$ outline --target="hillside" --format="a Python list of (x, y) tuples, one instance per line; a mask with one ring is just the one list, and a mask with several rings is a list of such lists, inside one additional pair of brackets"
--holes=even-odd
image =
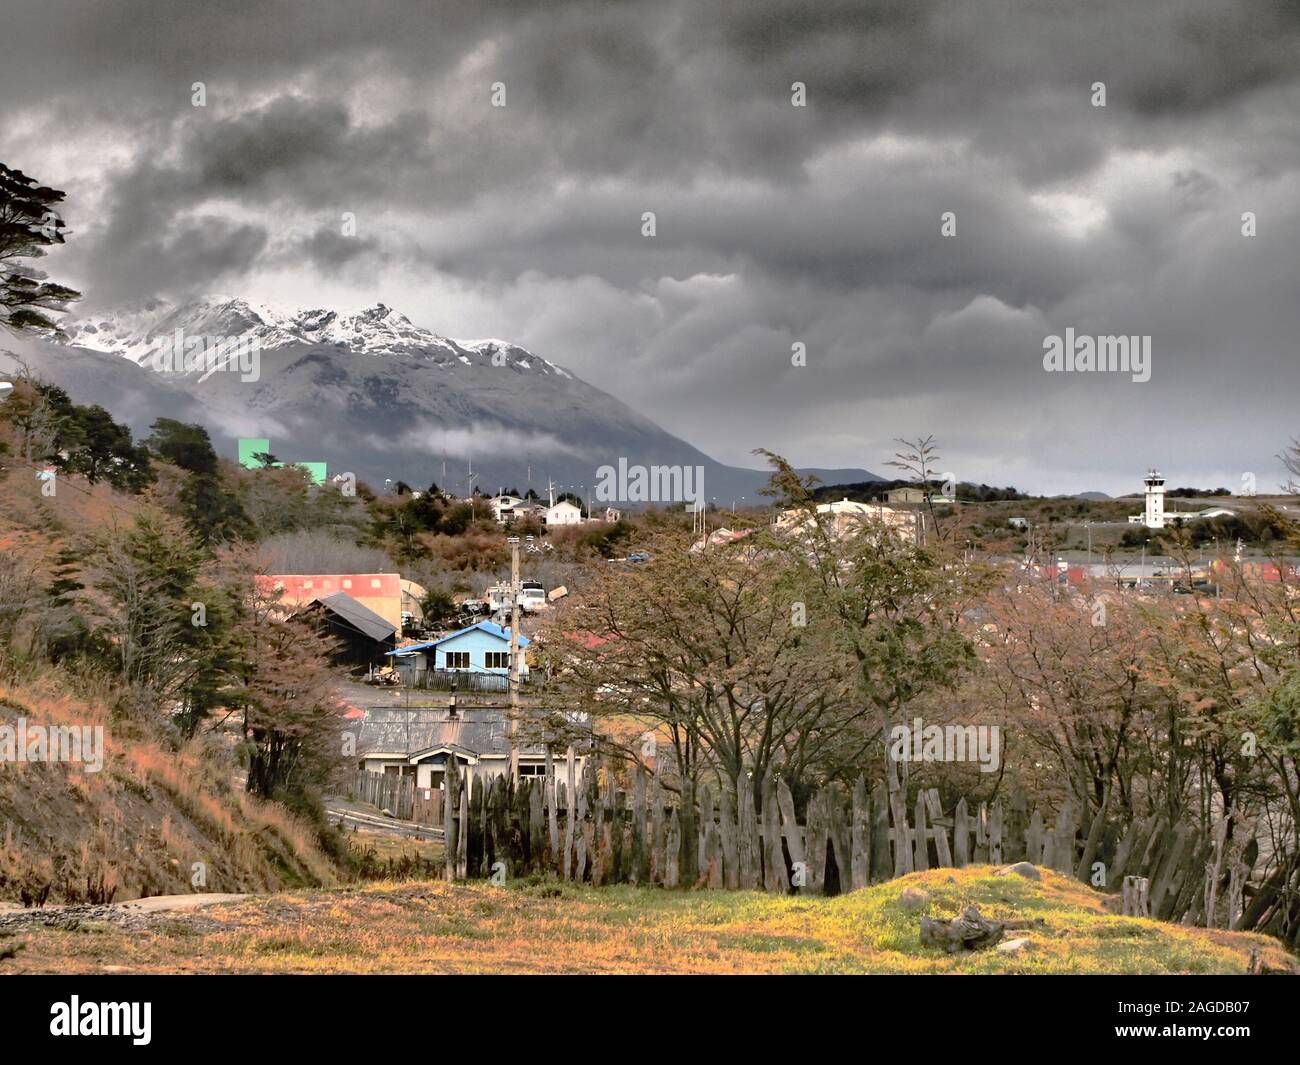
[[(150, 504), (148, 497), (123, 493), (75, 474), (60, 476), (54, 496), (43, 495), (30, 463), (7, 453), (0, 475), (0, 777), (0, 901), (42, 900), (52, 903), (130, 899), (152, 894), (197, 891), (263, 891), (338, 883), (340, 870), (322, 848), (320, 830), (280, 806), (245, 793), (233, 744), (222, 731), (204, 732), (186, 743), (168, 721), (127, 713), (126, 689), (86, 658), (47, 658), (50, 648), (75, 632), (81, 616), (52, 606), (47, 589), (57, 579), (88, 581), (96, 535), (131, 525)], [(42, 761), (39, 747), (29, 762), (23, 738), (33, 728), (77, 727), (79, 741), (91, 743), (79, 762)], [(178, 471), (160, 463), (157, 491), (165, 494)], [(81, 604), (93, 622), (95, 599)]]
[(320, 849), (315, 831), (276, 804), (261, 802), (233, 784), (220, 753), (193, 746), (175, 752), (112, 721), (104, 707), (93, 701), (69, 697), (51, 686), (0, 687), (0, 726), (17, 729), (20, 716), (32, 724), (103, 727), (103, 769), (93, 773), (80, 766), (37, 764), (6, 765), (0, 776), (0, 900), (14, 902), (48, 892), (48, 903), (133, 899), (148, 895), (197, 891), (268, 891), (286, 887), (329, 885), (339, 882), (333, 862)]
[[(0, 971), (31, 973), (112, 971), (126, 965), (132, 972), (233, 973), (990, 973), (1244, 973), (1254, 950), (1265, 966), (1286, 970), (1295, 963), (1274, 940), (1256, 935), (1189, 928), (1111, 915), (1096, 891), (1048, 871), (1039, 882), (994, 873), (989, 866), (919, 873), (836, 898), (777, 897), (743, 892), (676, 892), (628, 887), (595, 889), (517, 880), (505, 886), (416, 882), (245, 899), (191, 913), (160, 914), (150, 923), (132, 917), (129, 930), (116, 921), (64, 922), (65, 928), (24, 926), (14, 929), (23, 948)], [(988, 918), (1041, 918), (1042, 926), (1006, 935), (1028, 941), (1010, 954), (994, 949), (954, 956), (920, 946), (918, 928), (920, 916), (951, 917), (973, 902)]]

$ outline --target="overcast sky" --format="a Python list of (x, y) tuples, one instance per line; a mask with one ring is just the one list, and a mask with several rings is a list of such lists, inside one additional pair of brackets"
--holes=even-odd
[[(513, 3), (501, 2), (45, 0), (6, 7), (0, 23), (0, 159), (68, 192), (69, 243), (45, 260), (53, 276), (83, 289), (88, 307), (214, 292), (350, 311), (381, 300), (449, 337), (506, 337), (579, 374), (724, 462), (753, 466), (752, 447), (774, 448), (801, 465), (883, 467), (896, 436), (936, 435), (945, 467), (961, 478), (1046, 492), (1135, 490), (1146, 467), (1158, 465), (1174, 484), (1238, 485), (1248, 470), (1269, 490), (1283, 477), (1275, 455), (1300, 428), (1300, 5), (1279, 0), (947, 0)], [(1151, 379), (1044, 371), (1043, 338), (1065, 331), (1152, 337)], [(805, 82), (807, 107), (792, 107), (793, 82)], [(943, 212), (956, 213), (956, 236), (941, 236)], [(192, 106), (193, 83), (204, 82), (207, 107)], [(806, 344), (806, 366), (791, 365), (793, 343)], [(656, 213), (656, 235), (641, 235), (645, 211)], [(1242, 235), (1245, 211), (1255, 212), (1257, 236)], [(356, 236), (342, 235), (344, 212), (356, 215)], [(504, 83), (506, 107), (492, 106), (495, 82)], [(1106, 107), (1093, 106), (1095, 82), (1104, 82)]]

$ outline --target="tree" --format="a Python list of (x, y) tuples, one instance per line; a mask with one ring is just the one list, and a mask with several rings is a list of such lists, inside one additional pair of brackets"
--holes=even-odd
[(73, 406), (66, 439), (67, 457), (56, 464), (69, 471), (83, 474), (91, 484), (104, 479), (115, 487), (126, 491), (139, 492), (155, 479), (146, 449), (133, 443), (129, 428), (116, 422), (108, 411), (98, 405)]
[[(785, 459), (760, 449), (775, 470), (764, 494), (777, 497), (781, 506), (799, 512), (799, 519), (788, 527), (798, 546), (790, 555), (799, 565), (790, 593), (805, 606), (809, 626), (825, 625), (854, 660), (857, 694), (875, 711), (879, 738), (888, 737), (910, 703), (936, 689), (950, 686), (975, 662), (973, 646), (961, 629), (960, 621), (967, 604), (986, 584), (985, 574), (944, 554), (942, 544), (933, 550), (905, 541), (893, 529), (865, 522), (846, 534), (837, 533), (831, 516), (817, 509), (814, 478), (803, 479)], [(886, 758), (885, 775), (894, 823), (907, 824), (906, 784), (894, 759)]]
[[(756, 788), (767, 771), (780, 770), (796, 793), (819, 777), (839, 771), (840, 740), (860, 710), (848, 697), (849, 664), (836, 651), (826, 630), (801, 626), (788, 601), (791, 560), (779, 551), (752, 550), (736, 545), (714, 551), (692, 552), (689, 533), (667, 533), (650, 542), (651, 563), (616, 572), (603, 567), (581, 605), (582, 626), (557, 644), (553, 663), (563, 676), (562, 692), (605, 718), (633, 717), (662, 731), (685, 787), (705, 776), (725, 781), (732, 791), (750, 779)], [(638, 750), (640, 737), (633, 737), (627, 753)]]
[(236, 633), (236, 685), (228, 694), (228, 704), (240, 723), (248, 766), (246, 789), (259, 797), (298, 800), (325, 783), (340, 761), (342, 715), (328, 661), (336, 645), (311, 623), (288, 615), (279, 602), (283, 593), (247, 579), (252, 569), (251, 556), (237, 551), (231, 556), (244, 579), (244, 591)]
[(65, 224), (53, 208), (64, 200), (64, 192), (40, 184), (20, 171), (0, 163), (0, 325), (15, 333), (33, 332), (64, 336), (49, 314), (66, 312), (68, 304), (81, 298), (79, 292), (48, 280), (44, 273), (16, 260), (42, 258), (47, 247), (64, 243)]
[(143, 442), (154, 454), (189, 472), (214, 475), (218, 472), (218, 458), (205, 428), (200, 425), (182, 423), (171, 418), (159, 417), (151, 427), (151, 435)]
[(189, 472), (179, 494), (182, 511), (203, 544), (223, 542), (252, 535), (252, 525), (239, 500), (224, 484), (219, 474), (219, 461), (205, 427), (195, 424), (187, 424), (168, 418), (159, 418), (151, 426), (151, 435), (143, 443), (151, 452)]
[(421, 603), (424, 626), (431, 628), (438, 628), (459, 615), (460, 609), (451, 594), (444, 590), (435, 588), (427, 591)]
[(895, 442), (904, 448), (885, 464), (911, 474), (911, 483), (924, 491), (924, 500), (935, 528), (936, 535), (941, 540), (946, 537), (935, 509), (934, 494), (935, 483), (944, 476), (938, 470), (940, 458), (932, 435), (912, 441), (898, 438)]
[(195, 602), (204, 603), (209, 597), (199, 592), (199, 578), (206, 558), (193, 534), (177, 519), (153, 507), (144, 508), (129, 527), (111, 530), (99, 537), (94, 557), (87, 604), (111, 650), (115, 670), (130, 692), (133, 709), (153, 710), (173, 701), (203, 666), (198, 650), (212, 638), (206, 626), (196, 624)]

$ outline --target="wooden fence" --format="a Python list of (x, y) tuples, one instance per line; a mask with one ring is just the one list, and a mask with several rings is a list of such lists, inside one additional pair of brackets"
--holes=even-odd
[(371, 804), (390, 813), (394, 818), (440, 828), (443, 823), (443, 799), (441, 790), (416, 787), (414, 778), (408, 775), (366, 772), (359, 772), (354, 776), (350, 791), (354, 799)]
[(964, 798), (945, 810), (937, 788), (920, 792), (908, 812), (899, 797), (892, 805), (885, 784), (859, 779), (852, 790), (830, 784), (809, 797), (803, 824), (798, 823), (792, 794), (783, 779), (768, 777), (758, 786), (669, 799), (655, 774), (638, 769), (630, 793), (615, 787), (613, 772), (605, 772), (603, 786), (592, 760), (575, 779), (573, 748), (564, 762), (516, 785), (502, 776), (474, 779), (471, 787), (453, 773), (443, 791), (447, 878), (503, 878), (539, 872), (574, 881), (832, 894), (929, 868), (1029, 861), (1118, 893), (1126, 878), (1145, 878), (1149, 884), (1142, 902), (1153, 917), (1199, 923), (1229, 926), (1241, 913), (1243, 887), (1250, 871), (1236, 850), (1227, 854), (1223, 821), (1208, 838), (1189, 824), (1170, 825), (1153, 818), (1132, 823), (1118, 834), (1099, 817), (1081, 828), (1079, 812), (1068, 804), (1054, 812), (1029, 808), (1023, 793), (972, 808)]

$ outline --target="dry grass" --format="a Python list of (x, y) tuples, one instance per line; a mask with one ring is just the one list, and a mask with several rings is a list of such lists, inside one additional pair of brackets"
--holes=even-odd
[[(1102, 895), (1053, 873), (1044, 873), (1043, 883), (992, 875), (988, 867), (920, 873), (838, 898), (782, 898), (753, 893), (661, 891), (624, 887), (596, 889), (519, 881), (509, 885), (420, 883), (389, 884), (252, 899), (168, 919), (157, 931), (142, 934), (97, 926), (93, 932), (32, 931), (20, 934), (27, 946), (0, 971), (46, 972), (569, 973), (1243, 973), (1253, 945), (1270, 966), (1293, 963), (1275, 941), (1256, 935), (1199, 930), (1110, 915), (1102, 906)], [(989, 917), (1042, 917), (1043, 927), (1026, 933), (1030, 947), (1019, 955), (984, 952), (951, 957), (919, 946), (919, 915), (950, 916), (972, 901)], [(910, 911), (898, 901), (904, 887), (918, 887), (931, 894), (928, 903)]]
[(151, 894), (201, 890), (191, 886), (194, 862), (204, 863), (209, 891), (269, 891), (284, 887), (332, 885), (339, 881), (334, 865), (321, 850), (313, 828), (278, 805), (263, 802), (232, 786), (223, 761), (195, 745), (174, 751), (112, 719), (107, 707), (96, 699), (68, 696), (54, 680), (36, 680), (15, 689), (0, 684), (0, 721), (11, 723), (21, 715), (39, 724), (102, 726), (104, 763), (101, 772), (85, 772), (81, 766), (24, 764), (7, 766), (0, 776), (0, 899), (16, 900), (23, 885), (54, 884), (48, 902), (78, 901), (88, 881), (114, 890), (115, 902)]

